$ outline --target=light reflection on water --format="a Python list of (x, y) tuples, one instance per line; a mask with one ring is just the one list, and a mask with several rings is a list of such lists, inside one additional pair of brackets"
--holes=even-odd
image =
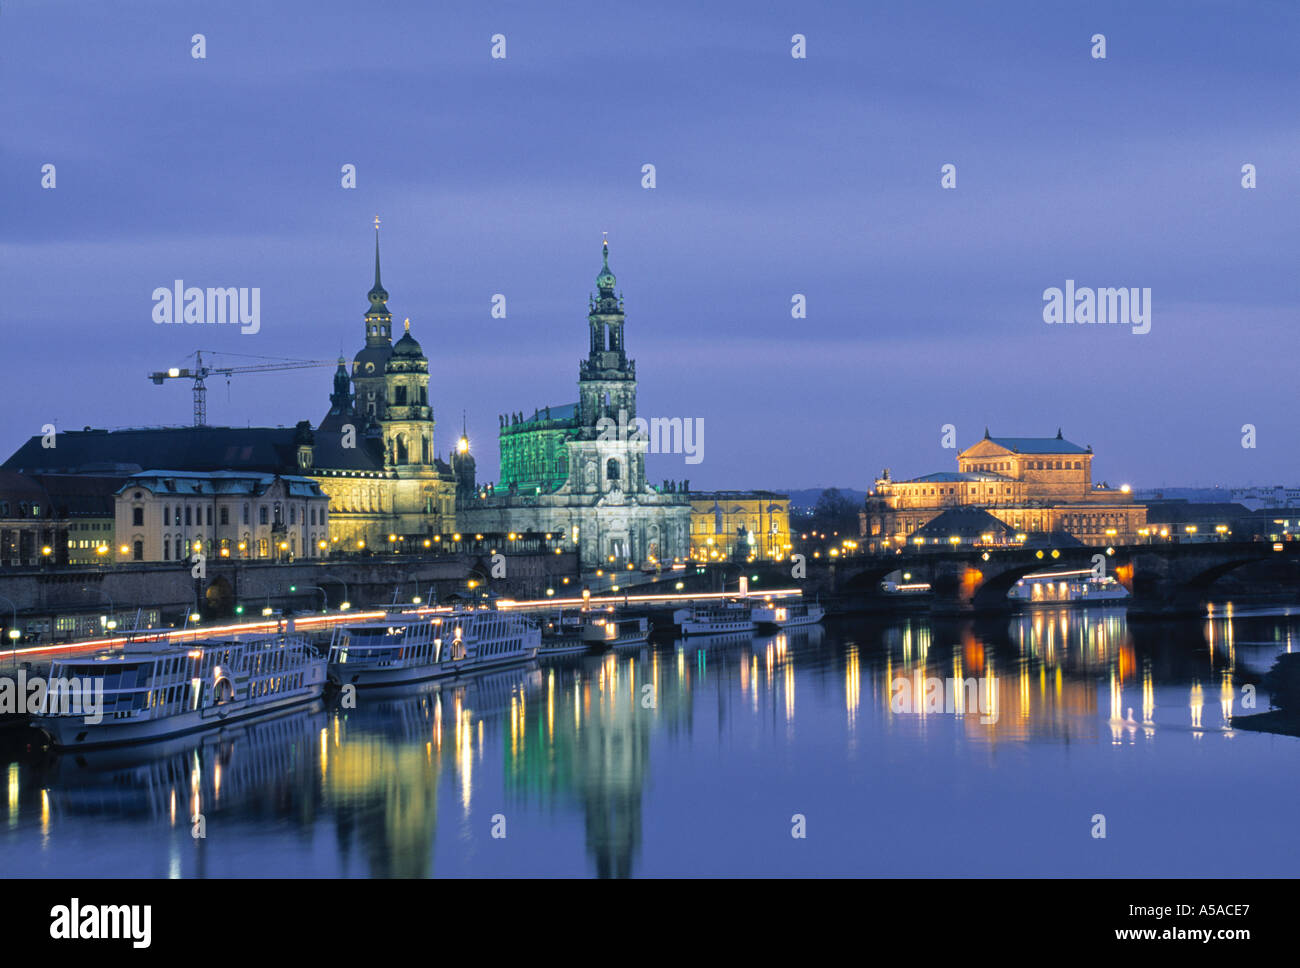
[[(768, 636), (732, 635), (559, 659), (461, 681), (358, 694), (355, 710), (312, 706), (210, 735), (115, 751), (63, 756), (9, 749), (7, 826), (0, 831), (0, 864), (7, 876), (356, 876), (776, 874), (1225, 875), (1288, 873), (1297, 841), (1288, 823), (1298, 739), (1234, 729), (1249, 692), (1279, 653), (1291, 651), (1299, 618), (1280, 610), (1236, 611), (1220, 606), (1203, 622), (1128, 625), (1122, 610), (1045, 609), (1000, 621), (939, 623), (919, 618), (855, 619)], [(1107, 814), (1107, 840), (1092, 839), (1089, 818)], [(790, 836), (795, 815), (806, 818), (807, 838)]]

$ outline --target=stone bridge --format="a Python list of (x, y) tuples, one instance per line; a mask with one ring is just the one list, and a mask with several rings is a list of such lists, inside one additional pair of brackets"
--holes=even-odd
[(869, 600), (883, 605), (880, 581), (898, 569), (910, 573), (912, 581), (931, 584), (931, 610), (940, 614), (969, 614), (1010, 609), (1007, 594), (1019, 579), (1036, 572), (1059, 569), (1074, 570), (1094, 567), (1098, 554), (1104, 561), (1105, 574), (1115, 577), (1132, 595), (1126, 603), (1130, 617), (1202, 614), (1216, 579), (1244, 565), (1266, 560), (1300, 562), (1300, 542), (1210, 542), (1206, 543), (1117, 546), (1110, 550), (1091, 546), (1050, 549), (973, 549), (932, 551), (806, 560), (807, 574), (803, 582), (790, 580), (790, 564), (764, 570), (767, 583), (803, 584), (806, 593)]

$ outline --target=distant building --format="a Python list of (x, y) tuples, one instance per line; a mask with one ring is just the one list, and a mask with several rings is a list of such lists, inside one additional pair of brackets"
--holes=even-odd
[(1274, 486), (1233, 488), (1230, 493), (1231, 501), (1241, 504), (1253, 511), (1267, 508), (1280, 509), (1300, 507), (1300, 486)]
[(457, 525), (466, 532), (562, 533), (576, 545), (582, 569), (645, 567), (684, 559), (689, 553), (690, 508), (685, 493), (656, 489), (647, 482), (645, 467), (646, 444), (627, 431), (635, 425), (637, 384), (635, 362), (625, 355), (623, 297), (615, 295), (616, 278), (609, 267), (606, 243), (596, 292), (589, 304), (589, 354), (579, 364), (578, 399), (574, 404), (537, 409), (529, 420), (519, 412), (500, 419), (501, 486), (458, 487)]
[(114, 561), (116, 556), (114, 552), (116, 527), (115, 492), (125, 482), (122, 476), (74, 475), (42, 475), (37, 478), (49, 495), (54, 516), (66, 531), (66, 559), (69, 564), (90, 564)]
[(1092, 484), (1092, 450), (1065, 440), (1059, 431), (1055, 438), (991, 437), (986, 430), (984, 438), (959, 454), (957, 472), (941, 472), (905, 481), (893, 481), (886, 469), (867, 498), (860, 519), (860, 533), (868, 550), (886, 550), (916, 543), (917, 533), (947, 509), (965, 507), (982, 509), (1028, 540), (1033, 534), (1069, 533), (1088, 546), (1135, 542), (1146, 523), (1146, 507), (1134, 502), (1127, 490)]
[(67, 563), (67, 538), (66, 523), (55, 519), (50, 495), (38, 480), (18, 473), (0, 470), (0, 566), (32, 566), (51, 559), (56, 563)]
[(788, 495), (761, 490), (757, 491), (693, 491), (688, 493), (691, 510), (690, 537), (690, 557), (698, 561), (743, 559), (782, 560), (788, 556), (792, 547), (790, 529), (790, 501)]
[(1272, 520), (1268, 514), (1256, 512), (1239, 503), (1229, 502), (1198, 502), (1176, 499), (1172, 500), (1154, 500), (1146, 502), (1148, 538), (1155, 541), (1191, 542), (1252, 540), (1266, 536), (1272, 529)]

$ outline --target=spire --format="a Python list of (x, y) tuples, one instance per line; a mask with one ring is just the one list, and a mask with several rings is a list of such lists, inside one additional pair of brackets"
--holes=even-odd
[(617, 281), (608, 264), (608, 240), (606, 236), (602, 243), (602, 269), (597, 278), (597, 285), (602, 297), (611, 297)]
[(1056, 439), (1061, 440), (1062, 438), (1063, 440), (1062, 429), (1058, 427), (1058, 431), (1056, 437)]
[(990, 439), (990, 435), (988, 427), (987, 428), (987, 424), (984, 431), (984, 439)]
[(386, 303), (388, 294), (381, 284), (379, 238), (379, 231), (380, 219), (376, 215), (374, 220), (375, 234), (375, 279), (374, 284), (368, 295), (371, 305), (370, 313), (387, 313)]
[(352, 404), (351, 386), (345, 358), (340, 355), (333, 381), (333, 392), (330, 396), (331, 408), (330, 413), (340, 415), (350, 413)]

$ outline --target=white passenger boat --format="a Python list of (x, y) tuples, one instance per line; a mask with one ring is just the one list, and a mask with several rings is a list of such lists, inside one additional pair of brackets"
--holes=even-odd
[(1089, 568), (1076, 571), (1036, 574), (1020, 579), (1007, 595), (1012, 601), (1028, 606), (1074, 604), (1086, 604), (1094, 602), (1114, 602), (1127, 599), (1129, 595), (1127, 589), (1112, 577), (1094, 578)]
[(683, 636), (715, 634), (751, 630), (754, 626), (752, 605), (747, 601), (732, 600), (723, 602), (717, 602), (676, 610), (673, 614), (673, 623), (680, 628)]
[(177, 643), (136, 643), (94, 655), (53, 660), (43, 707), (32, 723), (47, 734), (56, 748), (87, 747), (155, 740), (215, 726), (319, 698), (326, 681), (326, 663), (301, 636), (284, 632)]
[(458, 675), (536, 658), (541, 642), (540, 628), (519, 614), (488, 609), (462, 609), (442, 614), (407, 613), (337, 628), (329, 650), (329, 677), (341, 685), (386, 686), (444, 676)]
[(541, 638), (538, 656), (543, 656), (585, 652), (588, 646), (583, 636), (585, 621), (581, 612), (565, 612), (561, 611), (544, 617), (541, 623)]
[(753, 620), (756, 626), (768, 628), (787, 628), (796, 626), (816, 624), (825, 616), (825, 610), (820, 604), (799, 602), (784, 604), (766, 602), (754, 607), (752, 613)]
[(586, 646), (594, 650), (640, 644), (648, 641), (651, 630), (649, 620), (644, 617), (618, 617), (614, 615), (600, 615), (590, 619), (582, 631), (583, 639)]

